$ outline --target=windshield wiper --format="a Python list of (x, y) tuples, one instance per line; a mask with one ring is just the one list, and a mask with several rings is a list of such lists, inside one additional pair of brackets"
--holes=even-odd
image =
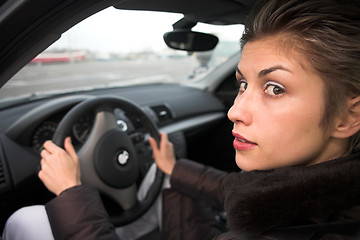
[(21, 104), (25, 103), (23, 102), (28, 102), (36, 100), (43, 99), (54, 95), (52, 94), (46, 94), (42, 93), (40, 94), (36, 93), (32, 93), (32, 94), (15, 97), (3, 99), (0, 99), (0, 108), (1, 110), (6, 108)]

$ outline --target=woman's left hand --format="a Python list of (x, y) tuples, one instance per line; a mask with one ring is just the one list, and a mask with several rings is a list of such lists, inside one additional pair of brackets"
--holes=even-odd
[(161, 140), (159, 146), (153, 137), (150, 137), (149, 140), (150, 145), (153, 151), (153, 157), (158, 168), (166, 174), (170, 176), (171, 175), (175, 165), (176, 161), (175, 155), (174, 148), (173, 144), (168, 140), (168, 135), (165, 133), (161, 133)]
[(77, 185), (81, 185), (80, 176), (80, 171), (79, 160), (75, 150), (71, 142), (70, 137), (67, 137), (64, 142), (65, 150), (59, 147), (51, 141), (46, 141), (43, 146), (44, 150), (41, 151), (41, 170), (38, 174), (39, 178), (44, 184), (48, 190), (52, 192), (58, 196), (62, 192), (67, 189)]

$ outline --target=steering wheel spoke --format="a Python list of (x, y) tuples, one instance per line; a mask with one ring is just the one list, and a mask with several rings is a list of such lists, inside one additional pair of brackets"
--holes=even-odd
[(95, 120), (93, 130), (97, 132), (103, 133), (112, 129), (117, 128), (118, 128), (118, 126), (116, 122), (117, 120), (112, 110), (114, 109), (110, 108), (106, 108), (102, 110), (102, 108), (99, 108), (97, 111), (95, 118)]
[(128, 210), (132, 208), (136, 204), (137, 200), (137, 189), (136, 184), (134, 184), (129, 187), (122, 189), (114, 189), (111, 191), (110, 191), (106, 193), (119, 204), (124, 210)]
[[(88, 137), (78, 153), (80, 159), (84, 159), (85, 158), (81, 156), (86, 155), (86, 159), (92, 159), (92, 157), (94, 153), (95, 146), (96, 144), (107, 131), (117, 128), (116, 119), (113, 113), (108, 111), (98, 111), (95, 116), (95, 118), (93, 126), (91, 131)], [(84, 154), (86, 153), (90, 153), (91, 154)]]

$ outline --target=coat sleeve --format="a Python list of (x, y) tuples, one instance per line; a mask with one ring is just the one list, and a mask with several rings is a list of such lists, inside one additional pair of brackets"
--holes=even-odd
[(223, 209), (224, 200), (224, 196), (222, 186), (222, 182), (225, 176), (226, 176), (226, 172), (207, 166), (201, 164), (196, 162), (184, 159), (179, 159), (176, 163), (170, 179), (172, 189), (176, 190), (180, 193), (185, 194), (193, 198), (198, 199), (205, 200), (213, 206), (218, 208)]
[(75, 240), (85, 239), (89, 240), (93, 239), (102, 240), (113, 240), (118, 239), (114, 228), (104, 207), (99, 194), (95, 188), (89, 186), (81, 185), (66, 190), (58, 196), (50, 201), (45, 206), (49, 219), (52, 231), (55, 239), (58, 240), (68, 239)]

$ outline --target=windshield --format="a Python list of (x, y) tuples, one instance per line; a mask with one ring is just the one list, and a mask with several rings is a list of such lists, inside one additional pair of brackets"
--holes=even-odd
[(213, 51), (194, 53), (190, 54), (186, 52), (173, 50), (167, 47), (163, 39), (163, 34), (172, 30), (172, 24), (181, 19), (184, 15), (168, 13), (118, 10), (113, 8), (108, 8), (81, 22), (62, 35), (60, 39), (35, 58), (0, 89), (0, 104), (32, 98), (38, 98), (61, 93), (83, 91), (92, 89), (155, 83), (180, 83), (186, 81), (196, 82), (199, 76), (203, 77), (218, 65), (223, 63), (231, 56), (239, 51), (239, 41), (242, 30), (242, 25), (218, 26), (198, 23), (192, 30), (215, 34), (219, 39), (219, 43)]

